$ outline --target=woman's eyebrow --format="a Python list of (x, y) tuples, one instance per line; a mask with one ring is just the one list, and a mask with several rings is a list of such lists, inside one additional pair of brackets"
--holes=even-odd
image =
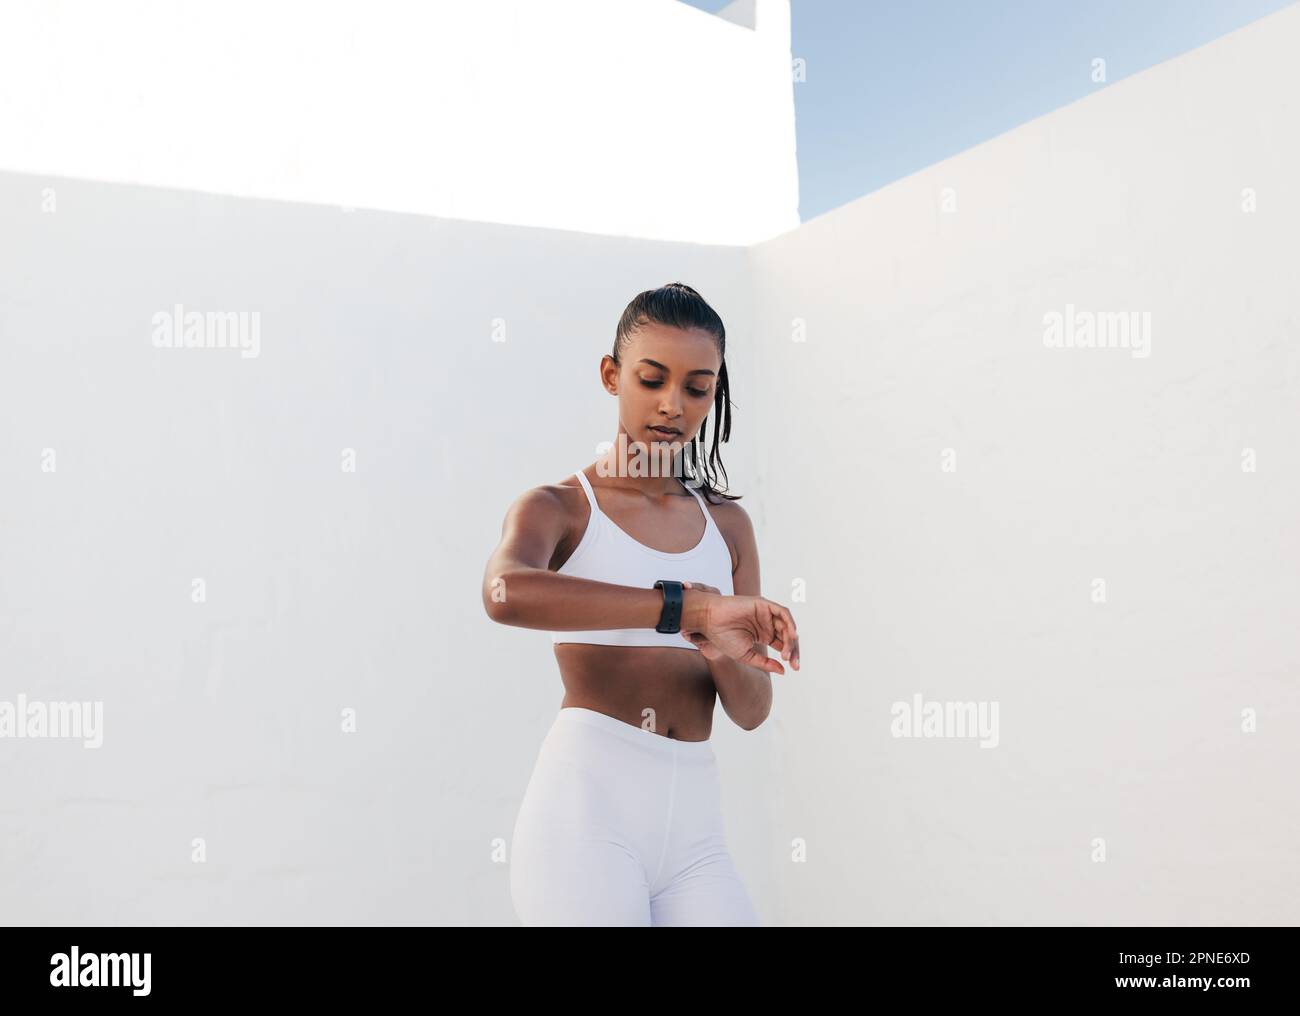
[[(671, 374), (669, 368), (649, 358), (643, 358), (638, 362), (648, 364), (665, 371), (667, 373)], [(687, 376), (698, 374), (704, 374), (712, 376), (716, 373), (712, 370), (706, 369), (698, 369), (686, 372)]]

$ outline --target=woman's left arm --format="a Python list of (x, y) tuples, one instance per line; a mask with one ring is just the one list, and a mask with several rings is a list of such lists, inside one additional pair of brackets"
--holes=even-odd
[[(726, 713), (741, 729), (754, 730), (769, 716), (773, 698), (771, 674), (757, 667), (742, 663), (712, 648), (701, 635), (690, 639), (699, 645), (707, 661), (719, 698)], [(761, 596), (760, 566), (756, 541), (750, 520), (743, 508), (733, 502), (732, 524), (727, 527), (736, 543), (738, 562), (733, 572), (733, 595)], [(758, 646), (759, 651), (766, 654), (766, 646)]]

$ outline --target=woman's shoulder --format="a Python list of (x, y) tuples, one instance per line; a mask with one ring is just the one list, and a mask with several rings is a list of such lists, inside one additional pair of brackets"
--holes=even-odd
[(724, 520), (733, 525), (747, 526), (751, 525), (748, 513), (740, 503), (738, 499), (729, 499), (715, 492), (709, 493), (703, 490), (696, 491), (708, 507), (717, 522), (721, 525)]
[(516, 496), (509, 507), (508, 514), (524, 522), (562, 522), (568, 527), (587, 501), (581, 486), (575, 475), (571, 475), (555, 482), (542, 484), (526, 489)]
[(743, 554), (754, 545), (754, 533), (752, 523), (748, 514), (738, 501), (720, 498), (714, 503), (704, 496), (703, 500), (726, 544), (732, 560), (733, 574)]
[(542, 484), (525, 490), (516, 497), (511, 507), (511, 513), (518, 513), (522, 520), (532, 523), (545, 522), (562, 525), (568, 531), (579, 525), (584, 525), (589, 511), (586, 494), (575, 473), (554, 482)]

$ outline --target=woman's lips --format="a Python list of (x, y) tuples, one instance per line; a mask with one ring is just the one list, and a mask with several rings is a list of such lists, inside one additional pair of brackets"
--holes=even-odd
[(680, 439), (681, 435), (681, 431), (667, 431), (654, 427), (649, 427), (648, 430), (651, 434), (656, 435), (661, 441), (671, 441)]

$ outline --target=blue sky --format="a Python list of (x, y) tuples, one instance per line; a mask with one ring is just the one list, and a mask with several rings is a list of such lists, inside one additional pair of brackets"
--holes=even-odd
[[(807, 81), (795, 84), (801, 219), (805, 221), (1068, 103), (1290, 5), (1288, 0), (889, 0), (792, 0), (793, 55), (805, 60)], [(1090, 65), (1095, 56), (1106, 59), (1106, 84), (1093, 84)], [(727, 0), (684, 0), (711, 13), (725, 7)]]

